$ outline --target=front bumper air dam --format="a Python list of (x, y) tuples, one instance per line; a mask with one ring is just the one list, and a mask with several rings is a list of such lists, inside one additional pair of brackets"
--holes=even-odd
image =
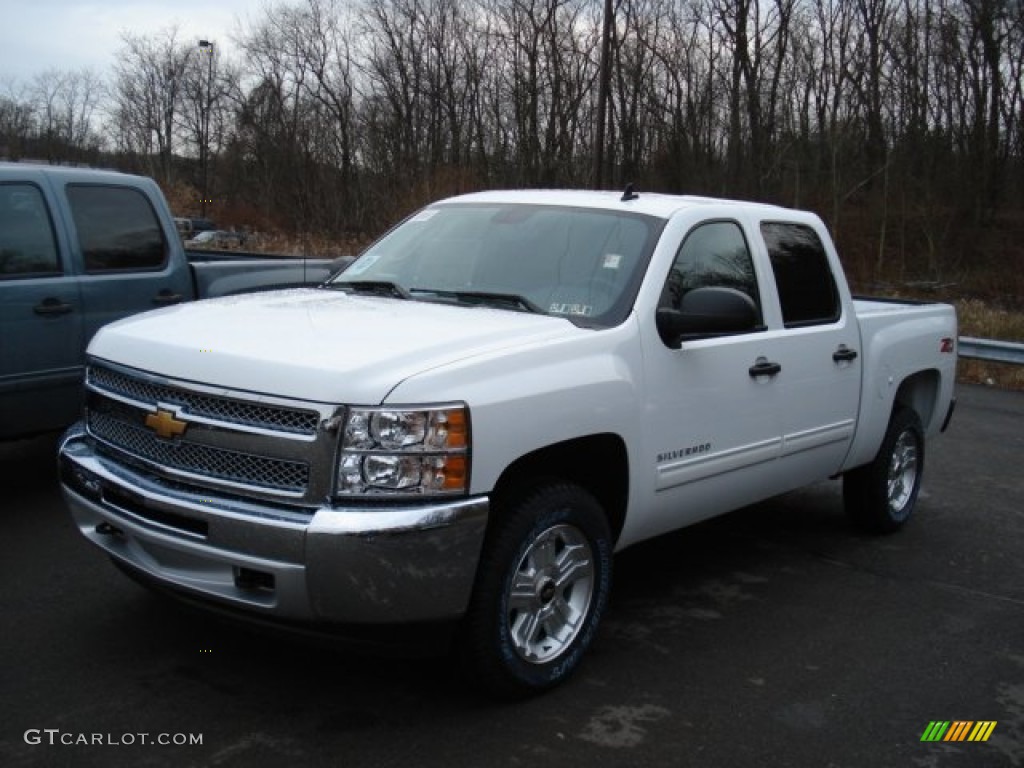
[(125, 466), (94, 450), (80, 429), (72, 429), (62, 439), (59, 456), (62, 491), (83, 536), (128, 567), (171, 589), (270, 619), (318, 623), (365, 624), (429, 622), (459, 617), (468, 606), (486, 526), (489, 504), (487, 497), (442, 501), (424, 505), (348, 507), (325, 506), (310, 512), (296, 512), (261, 503), (183, 489)]

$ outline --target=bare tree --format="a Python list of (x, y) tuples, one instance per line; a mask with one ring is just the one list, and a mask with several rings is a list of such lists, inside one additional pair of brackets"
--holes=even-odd
[(240, 75), (237, 68), (225, 62), (218, 40), (195, 40), (193, 51), (187, 51), (189, 42), (182, 43), (186, 55), (186, 66), (183, 72), (178, 120), (178, 134), (181, 152), (197, 159), (196, 173), (192, 181), (200, 193), (199, 210), (203, 216), (216, 196), (216, 166), (227, 140), (233, 115), (234, 95), (238, 93)]
[[(646, 187), (773, 199), (823, 211), (860, 277), (955, 274), (985, 260), (1001, 210), (1020, 208), (1024, 194), (1024, 12), (1015, 0), (616, 0), (609, 35), (605, 178)], [(602, 8), (593, 0), (278, 0), (242, 34), (239, 63), (203, 57), (195, 41), (179, 44), (172, 30), (154, 38), (127, 38), (111, 105), (119, 146), (155, 175), (208, 165), (216, 187), (282, 225), (302, 230), (373, 232), (428, 199), (477, 187), (581, 185), (593, 181), (601, 136), (597, 119)], [(13, 137), (30, 125), (29, 146), (59, 112), (56, 97), (25, 107), (18, 97), (0, 101), (0, 127)]]
[(7, 79), (3, 84), (3, 91), (0, 95), (0, 157), (11, 160), (18, 160), (24, 155), (33, 136), (35, 122), (34, 109), (23, 86), (19, 86), (13, 79)]
[(93, 127), (93, 121), (104, 91), (101, 79), (92, 70), (68, 71), (49, 69), (33, 77), (28, 90), (36, 120), (38, 149), (46, 160), (51, 163), (84, 161), (98, 150), (99, 138)]
[(671, 189), (682, 191), (713, 191), (722, 187), (719, 169), (724, 154), (725, 114), (719, 82), (720, 38), (717, 18), (703, 0), (695, 0), (691, 5), (671, 2), (666, 10), (667, 17), (652, 51), (658, 62), (655, 90), (651, 108), (655, 115), (656, 135), (651, 161), (656, 174)]
[(764, 195), (774, 147), (779, 91), (784, 70), (789, 64), (790, 22), (793, 14), (794, 0), (775, 0), (765, 8), (758, 0), (714, 0), (714, 11), (721, 24), (720, 28), (725, 48), (731, 51), (728, 92), (729, 116), (728, 160), (730, 185), (745, 192)]
[(184, 91), (191, 58), (198, 54), (193, 46), (181, 43), (177, 27), (171, 27), (149, 38), (128, 33), (122, 36), (123, 48), (115, 65), (115, 80), (113, 88), (111, 128), (119, 149), (133, 157), (139, 166), (163, 182), (170, 183), (175, 179), (173, 158), (178, 145), (177, 139)]

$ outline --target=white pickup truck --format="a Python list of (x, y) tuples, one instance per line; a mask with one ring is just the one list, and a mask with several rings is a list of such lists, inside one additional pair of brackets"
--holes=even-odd
[(204, 604), (276, 623), (350, 629), (444, 624), (453, 629), (458, 656), (485, 687), (512, 695), (544, 690), (568, 678), (593, 638), (608, 599), (614, 553), (637, 542), (823, 479), (843, 476), (845, 505), (855, 522), (875, 532), (894, 531), (910, 517), (920, 488), (926, 438), (944, 429), (952, 412), (957, 332), (953, 307), (852, 299), (826, 227), (811, 213), (752, 203), (637, 193), (520, 191), (472, 194), (438, 202), (411, 216), (365, 252), (348, 270), (319, 287), (215, 299), (157, 310), (105, 326), (88, 346), (86, 417), (61, 440), (60, 462), (63, 490), (81, 533), (135, 577)]

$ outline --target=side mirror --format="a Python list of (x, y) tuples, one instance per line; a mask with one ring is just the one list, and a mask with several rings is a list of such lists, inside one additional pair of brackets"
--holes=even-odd
[(669, 348), (679, 349), (683, 341), (688, 340), (756, 331), (758, 314), (756, 305), (748, 295), (735, 289), (724, 287), (705, 287), (691, 290), (682, 299), (679, 310), (663, 307), (656, 310), (656, 326), (663, 341)]

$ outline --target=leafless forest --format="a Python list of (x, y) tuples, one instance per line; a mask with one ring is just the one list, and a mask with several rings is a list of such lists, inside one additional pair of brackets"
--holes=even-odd
[(859, 288), (889, 282), (977, 295), (1019, 308), (1024, 300), (1024, 2), (1015, 0), (610, 0), (573, 0), (307, 0), (268, 5), (235, 41), (236, 56), (222, 53), (221, 42), (184, 39), (173, 28), (152, 37), (127, 36), (110, 73), (45, 71), (26, 83), (7, 83), (0, 100), (0, 154), (111, 166), (156, 176), (182, 215), (206, 208), (223, 223), (333, 236), (372, 237), (398, 217), (435, 197), (488, 187), (620, 186), (632, 180), (638, 189), (752, 198), (814, 209), (829, 222)]

